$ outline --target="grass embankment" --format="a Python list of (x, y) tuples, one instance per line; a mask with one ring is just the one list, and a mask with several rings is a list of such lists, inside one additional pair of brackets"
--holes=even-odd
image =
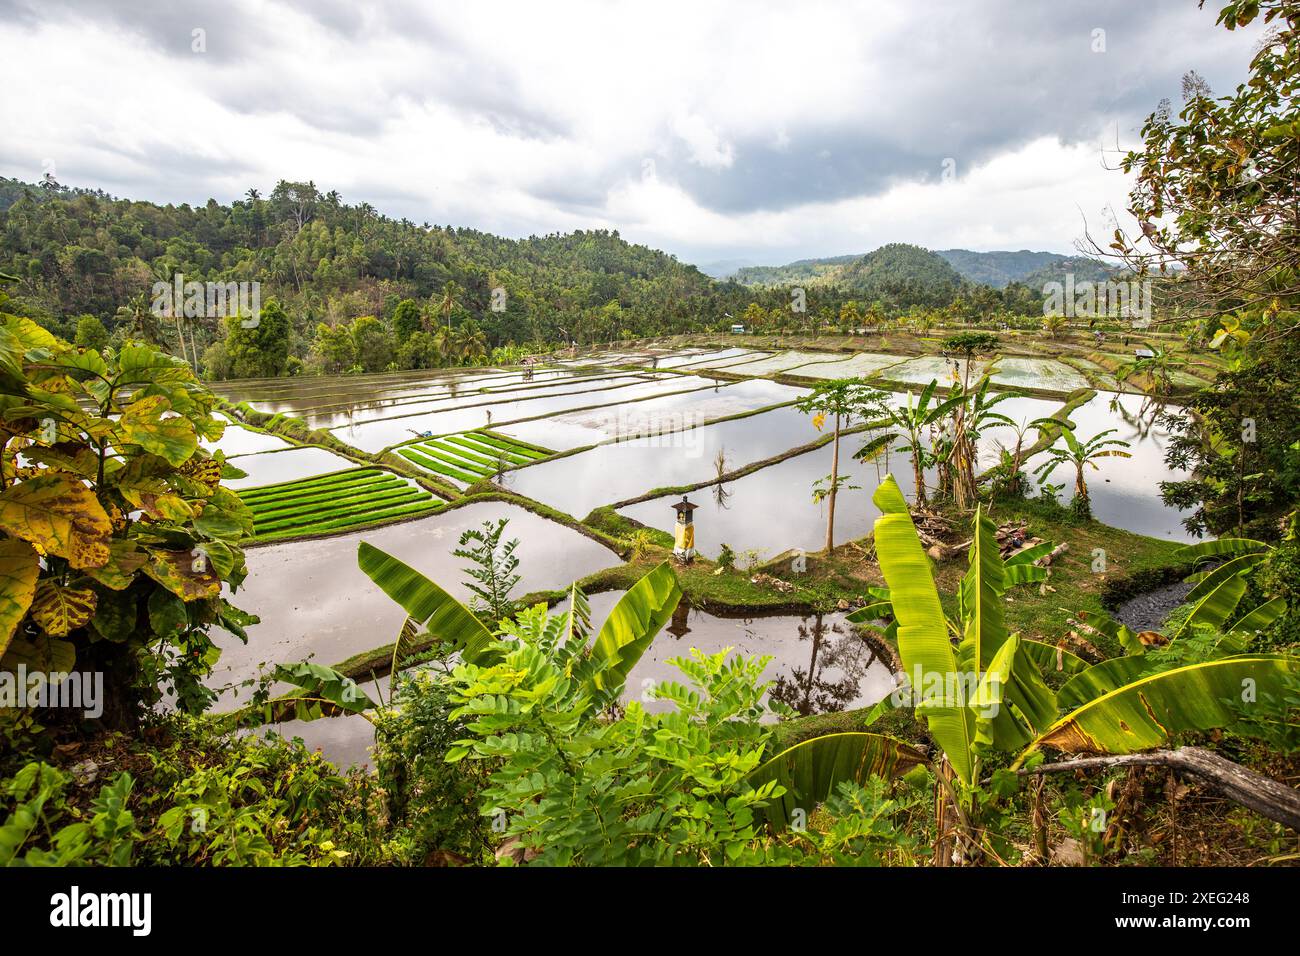
[(346, 531), (435, 513), (445, 506), (429, 492), (379, 468), (358, 468), (237, 492), (253, 513), (255, 525), (254, 542), (259, 543)]

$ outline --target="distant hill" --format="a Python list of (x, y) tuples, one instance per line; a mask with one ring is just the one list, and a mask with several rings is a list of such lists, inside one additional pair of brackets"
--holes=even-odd
[[(1102, 262), (1086, 257), (1031, 250), (978, 252), (962, 249), (952, 249), (933, 252), (905, 244), (891, 244), (911, 251), (904, 255), (913, 261), (909, 264), (898, 264), (898, 250), (891, 256), (903, 271), (916, 270), (928, 280), (947, 286), (952, 277), (926, 256), (941, 259), (963, 280), (1001, 290), (1014, 281), (1036, 288), (1049, 281), (1062, 281), (1066, 273), (1073, 273), (1076, 281), (1105, 279), (1114, 275), (1116, 271)], [(754, 287), (769, 287), (803, 283), (860, 285), (864, 279), (851, 280), (851, 275), (860, 273), (860, 268), (849, 265), (871, 257), (857, 255), (805, 259), (778, 266), (751, 266), (736, 270), (732, 278), (741, 284)]]
[(841, 266), (837, 281), (858, 293), (867, 301), (880, 300), (887, 304), (902, 302), (936, 306), (942, 306), (951, 301), (962, 285), (962, 277), (945, 259), (935, 253), (917, 246), (903, 243), (891, 243)]
[(759, 287), (787, 285), (808, 282), (833, 281), (837, 279), (840, 267), (862, 257), (859, 254), (799, 260), (781, 266), (751, 266), (737, 270), (732, 278), (743, 285)]
[(969, 281), (1001, 289), (1012, 281), (1019, 281), (1038, 270), (1051, 267), (1053, 263), (1068, 257), (1055, 253), (1024, 250), (1012, 251), (974, 252), (963, 248), (937, 251), (958, 272)]
[(704, 274), (718, 280), (726, 280), (735, 276), (740, 270), (754, 265), (753, 260), (745, 259), (729, 259), (697, 264), (696, 268)]
[(1048, 264), (1025, 275), (1017, 280), (1027, 286), (1038, 289), (1050, 282), (1064, 282), (1067, 274), (1073, 274), (1075, 283), (1086, 281), (1103, 281), (1116, 277), (1120, 270), (1112, 267), (1098, 260), (1082, 256), (1060, 257)]

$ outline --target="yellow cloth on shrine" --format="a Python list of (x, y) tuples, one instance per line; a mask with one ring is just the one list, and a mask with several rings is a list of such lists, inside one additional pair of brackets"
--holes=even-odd
[(694, 547), (694, 528), (693, 524), (688, 524), (678, 523), (675, 529), (675, 551), (681, 551), (692, 550)]

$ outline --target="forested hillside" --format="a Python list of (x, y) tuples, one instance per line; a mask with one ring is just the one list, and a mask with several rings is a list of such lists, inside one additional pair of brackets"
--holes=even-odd
[(962, 278), (943, 258), (932, 252), (910, 244), (890, 243), (863, 257), (844, 266), (838, 280), (872, 300), (883, 300), (887, 306), (904, 302), (939, 308), (950, 303), (962, 286)]
[[(1115, 270), (1092, 258), (1026, 250), (977, 252), (960, 248), (932, 252), (907, 244), (891, 244), (865, 256), (853, 255), (805, 259), (778, 266), (752, 266), (735, 271), (734, 281), (757, 289), (800, 284), (815, 286), (843, 286), (891, 303), (900, 290), (908, 305), (946, 304), (957, 298), (956, 287), (963, 286), (967, 298), (979, 295), (971, 286), (983, 286), (1002, 291), (1015, 284), (1040, 291), (1046, 282), (1062, 281), (1066, 273), (1073, 273), (1076, 281), (1106, 279)], [(1013, 288), (1012, 299), (1021, 298)], [(959, 279), (954, 286), (953, 271)]]
[[(229, 205), (178, 206), (115, 198), (97, 191), (0, 179), (0, 271), (18, 278), (10, 307), (70, 341), (97, 348), (131, 338), (164, 346), (211, 379), (320, 372), (363, 372), (516, 361), (525, 352), (690, 331), (725, 329), (739, 319), (753, 332), (855, 326), (931, 309), (962, 320), (1041, 315), (1041, 282), (969, 282), (940, 254), (907, 244), (889, 244), (867, 255), (804, 260), (780, 267), (741, 269), (734, 281), (719, 282), (667, 253), (624, 241), (616, 231), (598, 230), (510, 239), (471, 229), (391, 219), (366, 203), (350, 204), (310, 183), (279, 182), (266, 197), (255, 189)], [(172, 283), (182, 281), (260, 283), (262, 322), (250, 330), (229, 314), (169, 317), (152, 302), (154, 283)], [(1004, 273), (1033, 266), (1044, 254), (964, 254), (961, 265), (997, 262)], [(1042, 279), (1074, 263), (1092, 275), (1098, 263), (1053, 256)], [(792, 307), (794, 287), (807, 288), (803, 312)]]
[(1014, 281), (1022, 281), (1037, 270), (1049, 267), (1061, 260), (1070, 258), (1057, 253), (1028, 251), (1030, 250), (978, 252), (962, 249), (938, 250), (937, 253), (967, 280), (1000, 289)]
[[(255, 189), (231, 205), (175, 206), (113, 198), (101, 192), (35, 186), (0, 179), (0, 269), (21, 279), (15, 299), (35, 318), (71, 340), (81, 316), (93, 316), (111, 333), (124, 324), (149, 325), (140, 301), (158, 280), (171, 282), (178, 272), (188, 280), (261, 281), (263, 301), (276, 298), (289, 318), (292, 354), (306, 357), (321, 322), (330, 328), (372, 315), (391, 325), (400, 303), (412, 300), (403, 318), (430, 333), (440, 326), (493, 347), (516, 343), (592, 342), (616, 337), (692, 330), (728, 311), (713, 280), (664, 252), (623, 241), (616, 231), (583, 231), (513, 240), (466, 228), (431, 226), (387, 218), (367, 203), (346, 204), (336, 191), (322, 193), (311, 183), (280, 182), (265, 198)], [(224, 334), (216, 324), (199, 322), (189, 329), (195, 352), (222, 366), (224, 357), (207, 352)]]

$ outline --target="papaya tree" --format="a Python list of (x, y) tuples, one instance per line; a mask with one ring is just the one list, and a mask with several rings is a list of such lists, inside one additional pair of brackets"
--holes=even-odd
[(814, 427), (820, 432), (830, 418), (832, 429), (832, 469), (830, 475), (820, 479), (814, 489), (814, 501), (827, 501), (827, 518), (825, 546), (828, 555), (834, 551), (834, 524), (837, 495), (848, 479), (840, 471), (840, 443), (843, 430), (854, 418), (861, 420), (879, 417), (884, 394), (855, 379), (839, 379), (819, 383), (803, 398), (795, 404), (801, 412), (811, 415)]
[(25, 318), (4, 314), (0, 297), (0, 671), (49, 677), (74, 671), (104, 675), (104, 718), (111, 726), (128, 727), (167, 691), (180, 707), (198, 712), (214, 697), (202, 682), (220, 653), (208, 633), (217, 624), (242, 637), (256, 619), (239, 611), (222, 596), (223, 583), (236, 590), (247, 572), (239, 542), (252, 534), (252, 516), (233, 492), (221, 486), (222, 473), (233, 474), (220, 453), (207, 451), (200, 442), (218, 440), (226, 423), (214, 411), (216, 398), (197, 380), (187, 363), (147, 345), (128, 343), (117, 352), (72, 347)]

